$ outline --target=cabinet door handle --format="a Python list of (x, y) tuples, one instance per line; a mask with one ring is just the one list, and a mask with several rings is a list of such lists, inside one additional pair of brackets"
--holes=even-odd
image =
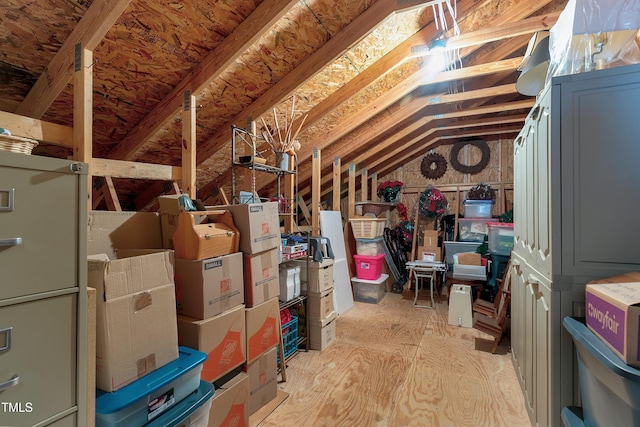
[(5, 382), (0, 384), (0, 392), (4, 391), (15, 386), (19, 383), (19, 377), (18, 375), (14, 375), (11, 379)]
[(18, 238), (14, 238), (0, 239), (0, 247), (13, 246), (19, 245), (22, 244), (22, 238), (20, 237), (16, 237)]

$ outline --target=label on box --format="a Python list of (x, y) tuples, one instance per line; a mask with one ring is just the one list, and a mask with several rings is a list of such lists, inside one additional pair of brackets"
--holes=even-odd
[(160, 396), (153, 399), (147, 405), (148, 409), (148, 413), (147, 418), (149, 421), (161, 414), (175, 403), (175, 397), (173, 388), (172, 388)]
[(623, 310), (591, 293), (587, 292), (585, 296), (586, 312), (586, 323), (589, 326), (615, 349), (621, 354), (625, 354), (625, 314)]

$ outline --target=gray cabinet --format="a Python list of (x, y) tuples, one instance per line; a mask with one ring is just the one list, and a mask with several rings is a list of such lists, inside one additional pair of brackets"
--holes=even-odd
[(554, 78), (540, 95), (514, 145), (514, 247), (512, 255), (512, 356), (534, 426), (562, 426), (560, 412), (563, 406), (579, 404), (579, 392), (571, 338), (560, 325), (564, 316), (584, 316), (584, 286), (589, 281), (640, 269), (637, 253), (640, 231), (637, 221), (640, 204), (635, 194), (640, 186), (640, 142), (637, 137), (640, 133), (640, 64)]
[(87, 340), (86, 311), (86, 222), (87, 186), (86, 165), (69, 161), (0, 151), (0, 271), (2, 275), (0, 287), (0, 388), (4, 389), (1, 394), (0, 424), (14, 426), (77, 425), (76, 420), (86, 420)]

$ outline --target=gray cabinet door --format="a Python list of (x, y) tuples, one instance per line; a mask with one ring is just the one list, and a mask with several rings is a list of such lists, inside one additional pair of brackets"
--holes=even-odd
[(554, 266), (554, 270), (568, 277), (601, 278), (639, 269), (638, 246), (640, 239), (640, 227), (638, 221), (640, 202), (637, 196), (640, 183), (640, 67), (631, 66), (600, 71), (559, 79), (554, 94), (560, 101), (560, 120), (554, 121), (561, 153), (561, 212), (557, 213), (562, 232), (562, 248), (561, 271)]

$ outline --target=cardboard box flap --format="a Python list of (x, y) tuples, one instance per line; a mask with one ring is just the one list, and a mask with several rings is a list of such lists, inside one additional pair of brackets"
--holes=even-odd
[(602, 283), (594, 284), (592, 283), (587, 285), (603, 296), (605, 296), (621, 302), (629, 306), (640, 305), (640, 282), (624, 283), (615, 282), (613, 283)]
[(162, 249), (162, 243), (160, 221), (158, 213), (148, 212), (124, 212), (102, 211), (89, 211), (88, 216), (88, 228), (87, 233), (88, 243), (87, 250), (88, 254), (94, 254), (105, 253), (114, 259), (115, 249), (141, 248), (147, 248)]
[(616, 283), (629, 283), (640, 282), (640, 272), (630, 272), (624, 274), (610, 277), (598, 280), (588, 282), (588, 284), (593, 284)]
[(121, 259), (108, 261), (92, 259), (88, 260), (89, 264), (89, 283), (96, 288), (99, 293), (104, 294), (104, 301), (115, 299), (127, 295), (137, 293), (173, 283), (174, 267), (173, 251), (165, 251), (138, 256), (134, 256)]

